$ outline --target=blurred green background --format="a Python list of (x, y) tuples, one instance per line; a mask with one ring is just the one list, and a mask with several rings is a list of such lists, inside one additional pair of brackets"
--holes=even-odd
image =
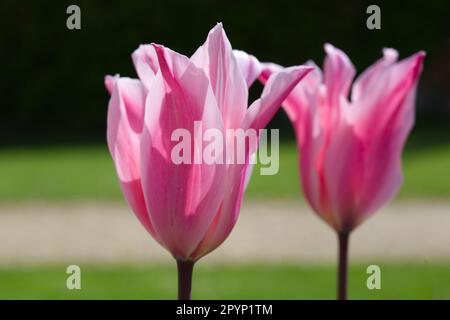
[[(378, 1), (382, 15), (382, 30), (367, 30), (366, 25), (366, 9), (370, 1), (348, 0), (345, 4), (335, 1), (235, 1), (217, 0), (213, 2), (207, 0), (189, 1), (159, 1), (139, 0), (131, 2), (117, 1), (43, 1), (26, 3), (10, 0), (3, 0), (0, 5), (2, 27), (0, 31), (2, 71), (7, 75), (2, 78), (2, 115), (0, 119), (0, 144), (65, 144), (69, 142), (103, 143), (105, 138), (105, 118), (108, 96), (102, 81), (107, 73), (135, 77), (130, 54), (142, 43), (160, 43), (189, 56), (203, 43), (208, 32), (218, 21), (222, 21), (233, 47), (251, 52), (262, 61), (271, 61), (288, 66), (302, 63), (312, 58), (320, 67), (324, 55), (323, 44), (329, 42), (345, 51), (360, 72), (380, 57), (382, 48), (391, 47), (398, 49), (402, 58), (421, 50), (428, 52), (419, 90), (417, 130), (426, 132), (428, 128), (439, 129), (449, 137), (450, 97), (448, 87), (450, 76), (450, 43), (448, 23), (450, 4), (445, 0), (423, 1)], [(81, 30), (70, 31), (66, 27), (66, 9), (72, 3), (81, 7)], [(292, 138), (289, 123), (281, 112), (274, 121), (273, 126), (282, 128), (281, 135), (287, 139)], [(428, 144), (441, 141), (438, 135), (429, 139)], [(254, 86), (252, 98), (257, 96), (261, 86)]]
[[(0, 201), (8, 202), (13, 201), (30, 201), (43, 200), (54, 201), (79, 200), (122, 201), (123, 197), (118, 185), (114, 167), (106, 146), (59, 146), (55, 147), (10, 148), (3, 150), (0, 160), (0, 173), (4, 173), (0, 182)], [(450, 199), (450, 144), (425, 148), (411, 148), (406, 150), (404, 157), (404, 169), (405, 181), (399, 196), (403, 200), (424, 198), (439, 199)], [(302, 198), (299, 185), (297, 164), (298, 158), (296, 146), (292, 141), (280, 145), (279, 170), (276, 175), (266, 175), (254, 174), (246, 192), (248, 198), (257, 200), (263, 198)]]
[[(261, 1), (170, 1), (58, 1), (24, 2), (5, 0), (0, 3), (0, 16), (3, 26), (0, 30), (2, 68), (4, 75), (1, 79), (2, 97), (0, 123), (0, 206), (15, 205), (37, 202), (103, 201), (124, 203), (105, 143), (106, 119), (108, 95), (103, 86), (103, 75), (119, 73), (124, 76), (135, 77), (130, 54), (140, 43), (158, 42), (189, 56), (203, 42), (209, 29), (218, 21), (222, 21), (233, 47), (250, 52), (263, 61), (271, 61), (286, 65), (300, 64), (310, 58), (320, 66), (323, 58), (323, 43), (329, 42), (342, 49), (349, 55), (359, 72), (379, 58), (383, 47), (395, 47), (403, 58), (421, 49), (427, 52), (424, 70), (418, 90), (416, 126), (408, 142), (404, 157), (405, 184), (399, 196), (399, 202), (423, 199), (450, 201), (450, 40), (448, 25), (450, 1), (395, 1), (377, 2), (382, 11), (382, 30), (369, 31), (366, 27), (366, 9), (370, 2), (360, 1)], [(35, 266), (9, 266), (6, 260), (0, 268), (0, 298), (171, 298), (175, 296), (175, 270), (173, 265), (109, 266), (94, 265), (85, 267), (85, 286), (81, 292), (76, 293), (65, 290), (65, 268), (53, 265)], [(195, 274), (194, 298), (334, 298), (334, 269), (332, 265), (271, 265), (251, 264), (231, 265), (201, 266)], [(350, 298), (450, 298), (450, 264), (444, 260), (430, 263), (406, 261), (398, 264), (385, 263), (386, 287), (374, 293), (364, 287), (365, 269), (356, 263), (351, 269)], [(280, 152), (280, 172), (273, 176), (254, 175), (245, 198), (250, 201), (294, 199), (302, 198), (298, 185), (297, 155), (291, 127), (285, 114), (281, 110), (269, 126), (279, 128), (283, 142)], [(66, 27), (66, 7), (74, 3), (81, 7), (82, 30), (70, 32)], [(259, 94), (261, 86), (257, 83), (251, 90), (251, 100)]]

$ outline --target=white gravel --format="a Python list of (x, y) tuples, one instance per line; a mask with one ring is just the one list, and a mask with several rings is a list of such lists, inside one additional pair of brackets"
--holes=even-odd
[[(65, 204), (43, 203), (28, 203), (19, 205), (0, 205), (0, 265), (58, 263), (78, 264), (87, 263), (121, 263), (128, 264), (172, 261), (170, 255), (152, 240), (127, 207), (120, 203), (69, 203)], [(239, 221), (231, 235), (221, 247), (203, 259), (203, 263), (212, 262), (286, 262), (317, 263), (334, 261), (336, 257), (336, 241), (334, 233), (302, 203), (291, 201), (252, 201), (245, 202)], [(395, 202), (364, 223), (352, 234), (350, 252), (352, 261), (368, 262), (406, 260), (425, 262), (431, 260), (450, 261), (450, 202), (436, 201)]]

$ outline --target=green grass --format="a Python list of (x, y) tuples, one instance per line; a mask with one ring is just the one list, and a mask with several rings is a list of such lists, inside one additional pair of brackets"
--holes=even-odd
[[(176, 273), (175, 266), (98, 267), (81, 265), (81, 290), (66, 290), (67, 275), (63, 266), (45, 267), (0, 268), (0, 299), (172, 299), (176, 297)], [(333, 266), (259, 265), (224, 266), (204, 266), (199, 264), (194, 271), (193, 292), (193, 299), (335, 299), (335, 271)], [(450, 299), (450, 265), (428, 264), (381, 264), (381, 290), (368, 290), (366, 286), (366, 265), (353, 265), (350, 271), (349, 298), (354, 299)]]
[[(27, 148), (0, 149), (0, 201), (47, 200), (122, 200), (112, 162), (105, 146), (92, 146), (90, 147), (60, 147), (35, 149)], [(400, 198), (439, 198), (450, 199), (450, 145), (442, 145), (434, 147), (408, 150), (405, 154), (404, 159), (405, 183), (400, 194)], [(296, 147), (292, 144), (285, 144), (280, 146), (280, 168), (278, 174), (271, 176), (261, 176), (256, 166), (252, 179), (247, 192), (247, 197), (302, 198), (299, 189)]]
[(105, 146), (92, 147), (61, 147), (34, 149), (20, 149), (0, 150), (0, 200), (12, 201), (21, 200), (70, 200), (85, 199), (89, 200), (116, 199), (122, 199), (112, 161)]

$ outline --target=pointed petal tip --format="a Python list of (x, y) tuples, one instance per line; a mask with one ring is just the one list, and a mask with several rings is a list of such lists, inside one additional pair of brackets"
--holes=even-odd
[(316, 67), (312, 65), (301, 65), (296, 67), (300, 70), (304, 70), (305, 71), (307, 70), (309, 72), (315, 69), (316, 69)]
[(323, 44), (325, 45), (323, 46), (325, 51), (328, 52), (333, 50), (334, 49), (336, 48), (331, 44), (327, 42), (328, 43)]
[(174, 79), (172, 78), (174, 77), (172, 73), (171, 69), (169, 66), (166, 54), (166, 50), (170, 50), (161, 45), (154, 43), (150, 44), (152, 45), (156, 53), (156, 54), (158, 61), (159, 67), (159, 71), (160, 71), (162, 76), (168, 83), (173, 84)]
[[(383, 51), (383, 56), (386, 58), (391, 58), (389, 59), (397, 60), (397, 59), (399, 55), (398, 51), (396, 49), (388, 47), (384, 48), (383, 47), (382, 53)], [(422, 60), (427, 56), (426, 51), (422, 50), (421, 50), (412, 55), (412, 56)]]
[(166, 60), (165, 53), (166, 48), (162, 45), (154, 43), (151, 43), (151, 45), (154, 49), (156, 53), (160, 67), (164, 64), (164, 65), (166, 64)]
[(413, 56), (415, 56), (416, 64), (416, 74), (418, 77), (421, 73), (423, 68), (423, 62), (426, 56), (426, 52), (422, 50), (418, 52)]
[(295, 66), (286, 68), (285, 70), (288, 71), (292, 72), (297, 76), (304, 76), (316, 68), (312, 66), (302, 65), (298, 65), (300, 66)]
[(417, 52), (409, 57), (403, 60), (404, 61), (409, 61), (410, 67), (413, 71), (416, 78), (419, 76), (422, 70), (423, 66), (423, 62), (426, 56), (426, 52), (422, 50)]
[(324, 47), (324, 52), (325, 50), (326, 54), (330, 54), (328, 55), (335, 53), (343, 53), (343, 51), (333, 45), (329, 43), (325, 43), (323, 47)]
[(140, 44), (131, 54), (133, 59), (135, 59), (145, 54), (146, 50), (147, 47), (151, 45), (149, 44)]
[(421, 50), (416, 53), (416, 54), (422, 57), (425, 57), (427, 54), (425, 50)]
[(354, 69), (354, 67), (350, 59), (346, 53), (342, 50), (336, 47), (329, 43), (325, 43), (324, 45), (324, 49), (328, 57), (332, 58), (336, 58), (342, 60), (349, 68)]
[(417, 57), (421, 60), (423, 60), (426, 56), (427, 55), (426, 52), (427, 51), (421, 50), (420, 51), (416, 53)]
[(210, 36), (218, 32), (220, 32), (220, 33), (224, 31), (223, 25), (222, 22), (217, 22), (215, 26), (209, 31), (209, 36)]
[(293, 74), (297, 77), (301, 77), (305, 76), (310, 72), (315, 69), (316, 69), (316, 67), (307, 65), (303, 65), (287, 67), (285, 68), (279, 65), (272, 63), (261, 63), (261, 72), (259, 78), (264, 84), (273, 74), (280, 72), (294, 73)]
[(106, 75), (104, 78), (104, 84), (106, 88), (110, 95), (112, 93), (114, 86), (120, 76), (118, 75), (120, 74), (117, 74), (113, 75)]
[(164, 46), (163, 45), (152, 42), (150, 45), (157, 51), (160, 50), (160, 51), (164, 49)]
[(386, 47), (388, 48), (383, 48), (382, 53), (383, 51), (383, 56), (384, 58), (389, 60), (396, 61), (398, 59), (398, 55), (399, 55), (397, 50), (392, 48), (390, 48)]

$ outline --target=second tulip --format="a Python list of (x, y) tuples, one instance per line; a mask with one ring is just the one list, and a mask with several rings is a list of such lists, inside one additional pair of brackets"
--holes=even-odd
[[(351, 231), (395, 196), (402, 183), (401, 155), (407, 137), (414, 123), (416, 86), (421, 72), (425, 52), (419, 52), (397, 63), (398, 53), (393, 49), (385, 49), (383, 57), (359, 76), (352, 85), (355, 69), (350, 60), (345, 53), (327, 43), (325, 47), (326, 54), (323, 75), (318, 67), (312, 72), (297, 86), (282, 104), (295, 128), (300, 159), (299, 164), (302, 184), (306, 199), (314, 211), (337, 232), (339, 240), (339, 265), (338, 298), (346, 299), (348, 239)], [(270, 74), (283, 69), (279, 66), (274, 64), (266, 64), (260, 80), (266, 82)]]

